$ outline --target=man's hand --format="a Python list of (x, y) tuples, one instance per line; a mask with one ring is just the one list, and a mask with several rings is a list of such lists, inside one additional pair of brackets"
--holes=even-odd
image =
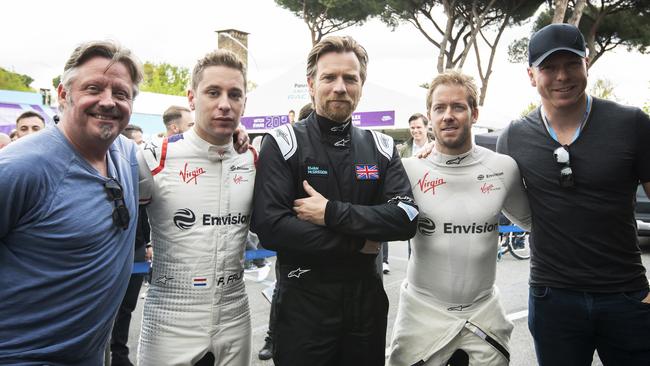
[(428, 157), (432, 151), (434, 147), (435, 142), (434, 141), (427, 143), (416, 155), (416, 157), (422, 159)]
[(303, 180), (303, 185), (305, 192), (310, 196), (306, 198), (295, 200), (293, 209), (297, 216), (300, 220), (307, 221), (320, 226), (325, 226), (325, 211), (328, 200), (308, 184), (307, 180)]
[(153, 247), (149, 246), (148, 248), (147, 246), (144, 257), (145, 261), (152, 261), (153, 255)]
[(643, 303), (650, 304), (650, 292), (649, 292), (646, 297), (642, 300)]
[(233, 135), (233, 141), (234, 147), (240, 154), (244, 153), (248, 150), (249, 144), (249, 137), (244, 126), (240, 123)]
[(366, 240), (364, 246), (360, 251), (360, 253), (365, 254), (378, 254), (381, 248), (381, 243), (379, 242), (374, 241)]

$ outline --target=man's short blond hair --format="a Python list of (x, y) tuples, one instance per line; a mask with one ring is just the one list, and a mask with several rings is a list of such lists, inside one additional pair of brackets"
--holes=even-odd
[(246, 91), (246, 69), (244, 64), (236, 54), (228, 50), (218, 49), (205, 55), (203, 58), (199, 59), (194, 67), (192, 74), (192, 83), (191, 88), (195, 91), (203, 76), (203, 71), (207, 68), (213, 66), (225, 66), (240, 71), (243, 77), (244, 83), (244, 91)]
[(320, 57), (328, 53), (334, 52), (339, 53), (354, 52), (360, 64), (360, 72), (361, 84), (365, 83), (367, 73), (368, 55), (365, 49), (350, 36), (330, 36), (323, 39), (315, 45), (314, 45), (309, 54), (307, 60), (307, 65), (306, 76), (311, 79), (315, 78), (317, 69), (317, 63)]
[(436, 88), (441, 85), (457, 85), (465, 88), (467, 95), (467, 101), (472, 111), (478, 108), (477, 102), (478, 98), (478, 89), (474, 80), (472, 77), (455, 70), (448, 70), (436, 76), (431, 82), (428, 90), (426, 102), (427, 114), (430, 110), (432, 105), (432, 95)]

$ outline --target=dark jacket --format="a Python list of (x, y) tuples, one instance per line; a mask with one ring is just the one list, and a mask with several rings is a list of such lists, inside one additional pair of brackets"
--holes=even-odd
[[(391, 138), (385, 135), (347, 125), (338, 124), (312, 113), (308, 118), (292, 125), (284, 125), (274, 130), (264, 138), (257, 167), (252, 228), (258, 234), (263, 247), (278, 251), (278, 257), (283, 264), (293, 264), (329, 267), (333, 264), (344, 267), (374, 262), (374, 256), (359, 253), (366, 239), (377, 241), (405, 240), (414, 236), (417, 223), (417, 207), (414, 203), (409, 181)], [(307, 196), (301, 184), (305, 180), (328, 200), (325, 216), (325, 226), (320, 226), (298, 219), (293, 210), (293, 201)], [(376, 167), (377, 175), (373, 173)]]

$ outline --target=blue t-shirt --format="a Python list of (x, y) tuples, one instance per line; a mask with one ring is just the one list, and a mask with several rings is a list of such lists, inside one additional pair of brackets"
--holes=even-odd
[(108, 178), (102, 176), (81, 157), (56, 126), (18, 140), (0, 151), (0, 364), (101, 365), (113, 318), (121, 302), (130, 276), (136, 227), (138, 198), (136, 146), (121, 135), (110, 147), (107, 162), (109, 175), (120, 181), (130, 216), (129, 229), (124, 230), (113, 223), (112, 214), (115, 204), (109, 200), (104, 185)]

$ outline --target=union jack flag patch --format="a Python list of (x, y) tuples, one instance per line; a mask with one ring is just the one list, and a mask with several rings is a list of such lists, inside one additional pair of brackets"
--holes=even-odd
[(356, 180), (379, 180), (379, 171), (377, 165), (363, 165), (357, 164), (359, 165), (355, 165)]

